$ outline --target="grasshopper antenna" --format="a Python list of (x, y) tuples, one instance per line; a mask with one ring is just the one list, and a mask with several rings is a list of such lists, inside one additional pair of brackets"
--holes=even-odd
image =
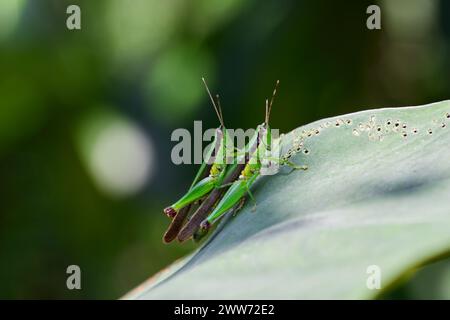
[(222, 126), (223, 127), (224, 127), (223, 118), (221, 116), (221, 112), (219, 112), (219, 110), (211, 94), (207, 84), (203, 76), (202, 79), (202, 80), (204, 84), (211, 101), (218, 117), (220, 122)]
[(222, 126), (223, 124), (223, 115), (220, 101), (220, 97), (219, 94), (216, 94), (216, 99), (218, 108), (220, 115), (221, 120), (222, 118)]
[(267, 99), (266, 102), (266, 122), (268, 125), (268, 122), (270, 115), (272, 107), (274, 100), (275, 97), (277, 92), (278, 86), (280, 81), (278, 79), (277, 81), (274, 88), (272, 96), (270, 103), (267, 108)]

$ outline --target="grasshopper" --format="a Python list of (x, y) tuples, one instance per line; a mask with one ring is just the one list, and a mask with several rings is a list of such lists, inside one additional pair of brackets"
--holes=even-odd
[[(198, 171), (187, 193), (176, 202), (170, 206), (164, 209), (165, 214), (174, 219), (163, 237), (163, 241), (167, 243), (172, 241), (177, 235), (182, 226), (185, 219), (188, 215), (192, 204), (199, 201), (210, 193), (214, 189), (219, 187), (224, 179), (230, 172), (227, 167), (229, 151), (227, 143), (231, 141), (224, 124), (222, 110), (219, 98), (217, 94), (217, 105), (212, 96), (204, 78), (202, 79), (213, 106), (219, 119), (220, 125), (215, 131), (214, 138), (210, 148), (207, 153), (204, 161)], [(201, 178), (207, 171), (206, 169), (209, 164), (209, 174), (205, 177)]]
[(244, 154), (231, 165), (221, 187), (214, 189), (206, 198), (178, 234), (178, 241), (183, 242), (193, 236), (194, 236), (194, 241), (199, 240), (196, 233), (199, 228), (200, 224), (211, 211), (226, 189), (225, 188), (238, 179), (240, 172), (244, 169), (249, 157), (247, 151), (250, 146), (256, 144), (256, 134), (244, 149)]
[[(209, 150), (206, 156), (207, 160), (203, 162), (192, 184), (187, 193), (176, 202), (170, 206), (164, 209), (164, 213), (171, 218), (175, 217), (179, 210), (193, 203), (207, 195), (214, 187), (220, 186), (226, 172), (227, 162), (226, 158), (228, 153), (226, 149), (229, 138), (227, 131), (224, 125), (221, 108), (218, 107), (215, 102), (203, 77), (202, 79), (213, 105), (214, 108), (219, 119), (220, 125), (215, 131), (212, 147)], [(208, 176), (200, 180), (201, 177), (206, 168), (207, 164), (213, 162), (210, 169)]]
[(250, 188), (260, 175), (264, 161), (272, 162), (277, 162), (281, 165), (288, 165), (297, 170), (306, 170), (307, 166), (300, 166), (290, 161), (288, 157), (274, 158), (270, 156), (272, 139), (271, 129), (269, 125), (269, 119), (276, 87), (270, 105), (266, 98), (266, 108), (265, 121), (257, 127), (256, 134), (258, 137), (256, 146), (251, 152), (249, 160), (242, 171), (240, 176), (236, 181), (232, 182), (230, 187), (208, 217), (200, 223), (200, 230), (206, 231), (227, 212), (233, 208), (241, 208), (246, 194), (252, 199), (256, 206), (256, 202)]
[[(164, 238), (164, 242), (171, 242), (176, 236), (181, 243), (193, 236), (195, 240), (203, 236), (213, 223), (217, 221), (233, 207), (235, 212), (240, 209), (244, 202), (247, 193), (254, 202), (256, 207), (256, 202), (250, 190), (251, 186), (261, 173), (261, 169), (264, 161), (269, 162), (276, 161), (282, 165), (288, 165), (296, 169), (306, 169), (306, 166), (298, 166), (291, 162), (285, 157), (278, 159), (266, 155), (271, 152), (272, 135), (269, 123), (270, 114), (279, 81), (277, 81), (270, 104), (266, 98), (265, 121), (256, 128), (256, 132), (244, 148), (241, 158), (227, 167), (225, 163), (221, 161), (226, 150), (227, 136), (219, 100), (217, 95), (217, 107), (206, 83), (203, 79), (207, 91), (218, 116), (221, 125), (216, 130), (214, 144), (220, 148), (211, 167), (209, 176), (198, 182), (206, 167), (206, 163), (203, 163), (188, 193), (173, 205), (165, 209), (166, 215), (175, 217)], [(205, 199), (186, 224), (182, 225), (185, 218), (188, 214), (191, 204), (201, 198)], [(213, 153), (209, 153), (206, 158), (211, 158)], [(222, 196), (228, 187), (228, 191)]]
[[(241, 173), (246, 166), (249, 160), (249, 155), (253, 154), (256, 150), (258, 145), (258, 137), (261, 131), (264, 126), (258, 126), (258, 127), (255, 133), (250, 139), (249, 143), (244, 148), (241, 157), (230, 169), (230, 174), (228, 174), (221, 187), (214, 190), (211, 193), (192, 216), (191, 218), (181, 230), (178, 235), (178, 239), (181, 243), (193, 236), (195, 242), (206, 234), (205, 230), (199, 229), (201, 223), (212, 211), (226, 189), (223, 189), (231, 185), (238, 180)], [(273, 92), (271, 101), (269, 107), (266, 99), (266, 116), (265, 123), (268, 125), (270, 114), (270, 110), (273, 104), (274, 99), (279, 82), (277, 81)], [(235, 212), (243, 205), (243, 201), (240, 201), (239, 204), (235, 205)], [(270, 141), (267, 145), (270, 147)]]

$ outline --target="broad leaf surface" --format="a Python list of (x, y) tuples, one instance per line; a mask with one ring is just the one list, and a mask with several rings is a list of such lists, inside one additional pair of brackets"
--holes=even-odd
[[(308, 165), (308, 171), (293, 171), (284, 167), (278, 175), (261, 177), (252, 189), (258, 205), (254, 212), (250, 200), (235, 217), (228, 216), (208, 240), (192, 255), (178, 262), (131, 293), (125, 298), (144, 299), (342, 299), (367, 299), (376, 297), (385, 289), (391, 287), (416, 267), (438, 257), (443, 257), (450, 251), (450, 118), (450, 103), (446, 101), (425, 106), (371, 110), (323, 120), (299, 128), (288, 134), (283, 145), (284, 153), (299, 136), (304, 142), (303, 150), (291, 158), (293, 162)], [(381, 290), (368, 289), (368, 266), (376, 266), (381, 272)]]

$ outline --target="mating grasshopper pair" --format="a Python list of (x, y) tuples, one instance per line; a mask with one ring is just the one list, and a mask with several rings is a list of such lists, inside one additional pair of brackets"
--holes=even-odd
[[(243, 150), (229, 150), (230, 137), (224, 124), (222, 111), (218, 95), (216, 104), (204, 79), (202, 79), (220, 122), (220, 126), (216, 129), (212, 145), (205, 158), (188, 192), (172, 205), (164, 209), (165, 214), (173, 220), (163, 238), (164, 243), (168, 243), (177, 238), (181, 242), (193, 237), (195, 241), (206, 234), (209, 228), (231, 209), (235, 211), (241, 208), (247, 195), (256, 203), (250, 188), (261, 173), (263, 162), (276, 162), (281, 165), (288, 165), (295, 169), (305, 170), (306, 166), (299, 166), (291, 162), (286, 157), (276, 158), (271, 157), (272, 133), (269, 124), (270, 113), (279, 82), (277, 81), (270, 103), (266, 98), (265, 111), (265, 119), (263, 123), (257, 126), (255, 133)], [(199, 206), (184, 225), (183, 225), (193, 205)], [(232, 153), (232, 160), (228, 158)]]

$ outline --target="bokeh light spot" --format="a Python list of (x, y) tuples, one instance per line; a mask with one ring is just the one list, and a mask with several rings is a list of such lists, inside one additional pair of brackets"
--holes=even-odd
[(21, 14), (27, 1), (23, 0), (2, 0), (0, 3), (0, 41), (5, 40), (8, 36), (14, 32), (19, 22)]
[(141, 190), (151, 177), (154, 170), (154, 153), (153, 146), (149, 137), (145, 135), (141, 129), (132, 122), (114, 113), (103, 112), (99, 113), (97, 112), (88, 116), (82, 123), (78, 135), (83, 158), (94, 181), (101, 191), (109, 195), (117, 197), (132, 195)]

